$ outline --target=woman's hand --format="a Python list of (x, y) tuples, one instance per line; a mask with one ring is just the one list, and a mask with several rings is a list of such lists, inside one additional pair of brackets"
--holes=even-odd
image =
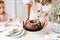
[(26, 25), (28, 20), (26, 19), (24, 19), (23, 23), (24, 27)]
[(45, 11), (42, 11), (42, 18), (43, 18), (42, 22), (42, 26), (45, 27), (46, 27), (48, 22), (47, 23), (46, 16), (49, 14)]
[(48, 23), (46, 19), (45, 18), (42, 22), (42, 26), (45, 27), (46, 27)]
[(28, 20), (29, 20), (30, 16), (31, 5), (30, 4), (26, 4), (25, 6), (26, 12), (26, 18), (24, 20), (24, 25), (26, 25)]

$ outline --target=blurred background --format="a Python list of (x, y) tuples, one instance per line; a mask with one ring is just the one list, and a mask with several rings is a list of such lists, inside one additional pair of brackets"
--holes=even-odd
[(5, 2), (5, 9), (6, 13), (7, 13), (11, 16), (17, 18), (24, 18), (25, 16), (25, 9), (23, 4), (23, 0), (4, 0)]
[[(25, 9), (23, 4), (23, 0), (4, 0), (5, 2), (5, 11), (11, 16), (17, 18), (24, 18), (25, 16)], [(52, 0), (52, 8), (50, 18), (49, 16), (50, 21), (57, 22), (59, 22), (60, 24), (60, 0)]]

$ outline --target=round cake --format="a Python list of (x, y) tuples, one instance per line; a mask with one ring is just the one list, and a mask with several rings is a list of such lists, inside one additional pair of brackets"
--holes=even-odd
[(31, 20), (27, 21), (27, 23), (28, 24), (24, 25), (24, 29), (28, 31), (38, 31), (44, 28), (41, 26), (41, 22), (38, 20)]

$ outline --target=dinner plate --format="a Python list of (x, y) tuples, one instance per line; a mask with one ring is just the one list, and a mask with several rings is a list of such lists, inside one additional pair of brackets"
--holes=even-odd
[(25, 30), (22, 30), (14, 34), (8, 35), (5, 36), (12, 37), (21, 37), (25, 32)]
[[(2, 33), (2, 35), (12, 37), (18, 37), (24, 34), (24, 30), (22, 26), (20, 25), (21, 26), (15, 25), (11, 25), (13, 24), (9, 25), (8, 27), (0, 27), (0, 31), (4, 31)], [(16, 32), (17, 29), (17, 31), (18, 32), (14, 33), (13, 32), (14, 28)]]
[[(7, 27), (2, 26), (0, 27), (0, 30), (2, 32), (2, 35), (4, 35), (4, 36), (9, 36), (9, 37), (18, 37), (24, 34), (25, 31), (24, 32), (23, 26), (21, 22), (18, 21), (17, 22), (8, 22)], [(14, 32), (13, 30), (15, 30)], [(2, 31), (3, 31), (3, 32)]]
[(60, 24), (56, 23), (52, 24), (55, 25), (50, 29), (54, 32), (60, 34)]
[[(23, 28), (17, 27), (7, 27), (9, 28), (5, 29), (6, 30), (2, 32), (2, 35), (12, 37), (18, 37), (24, 34), (24, 32), (25, 32)], [(14, 28), (15, 29), (18, 31), (15, 33), (13, 33)]]

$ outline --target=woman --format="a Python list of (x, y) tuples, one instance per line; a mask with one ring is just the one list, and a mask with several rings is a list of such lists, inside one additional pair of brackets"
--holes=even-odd
[[(26, 25), (26, 21), (29, 20), (39, 19), (44, 27), (47, 25), (47, 18), (46, 20), (47, 15), (49, 15), (51, 8), (51, 1), (53, 0), (23, 0), (24, 4), (25, 4), (26, 14), (26, 18), (25, 18), (24, 22)], [(41, 19), (41, 17), (42, 17), (42, 18)]]

